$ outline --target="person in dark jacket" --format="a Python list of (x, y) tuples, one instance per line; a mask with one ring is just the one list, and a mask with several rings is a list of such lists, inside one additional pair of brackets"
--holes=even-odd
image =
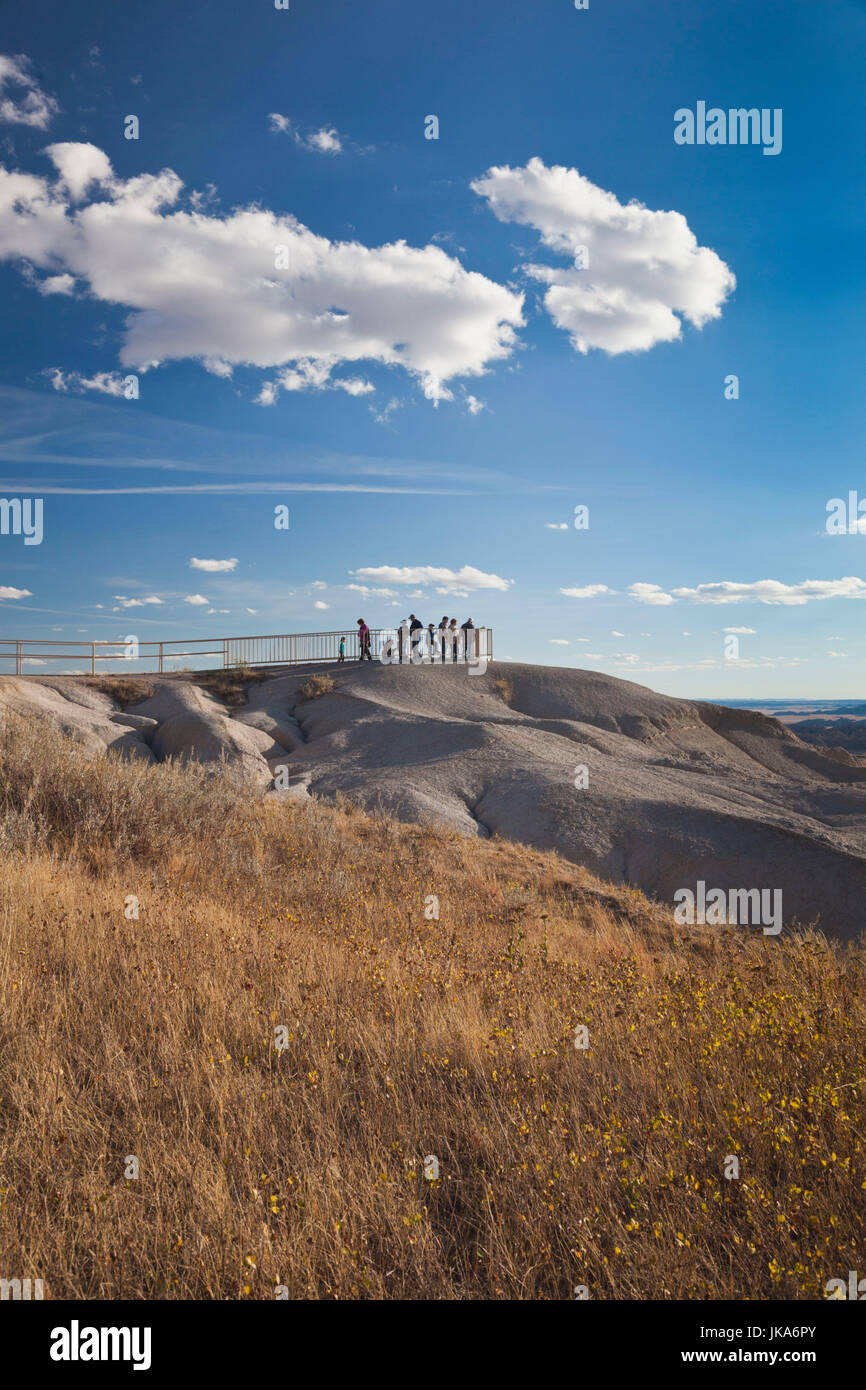
[[(471, 644), (470, 632), (474, 630), (474, 625), (470, 616), (461, 626), (460, 630), (463, 634), (462, 640), (463, 655), (464, 659), (468, 661), (470, 657), (470, 642)], [(474, 649), (471, 654), (474, 655)]]
[(420, 636), (414, 635), (423, 631), (423, 625), (414, 614), (410, 614), (410, 639), (411, 647), (410, 658), (414, 663), (418, 658), (418, 650), (420, 642)]
[(441, 650), (441, 659), (444, 664), (446, 658), (446, 644), (449, 619), (446, 615), (442, 617), (439, 627)]
[(357, 621), (359, 629), (359, 646), (360, 652), (359, 661), (363, 661), (365, 658), (372, 661), (371, 648), (371, 634), (368, 626), (363, 618), (359, 618)]

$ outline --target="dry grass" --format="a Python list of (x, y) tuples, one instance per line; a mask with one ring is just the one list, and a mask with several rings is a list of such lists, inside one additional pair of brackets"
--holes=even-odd
[(155, 687), (148, 681), (140, 677), (115, 677), (108, 675), (88, 678), (83, 684), (107, 695), (123, 709), (151, 698), (155, 692)]
[(493, 681), (494, 687), (499, 693), (505, 703), (510, 705), (514, 697), (514, 690), (513, 683), (510, 678), (505, 677), (501, 677)]
[(242, 665), (203, 672), (191, 672), (190, 679), (210, 694), (220, 699), (230, 708), (240, 707), (247, 702), (247, 690), (250, 684), (256, 683), (272, 678), (273, 672), (268, 669), (257, 669)]
[(333, 677), (328, 672), (318, 672), (310, 675), (307, 679), (298, 689), (298, 694), (301, 700), (307, 701), (315, 699), (335, 691), (336, 687)]
[[(779, 941), (738, 931), (680, 928), (639, 894), (606, 888), (552, 855), (368, 818), (347, 806), (243, 801), (227, 782), (182, 770), (86, 760), (79, 749), (27, 739), (19, 726), (0, 747), (5, 851), (0, 867), (0, 1271), (45, 1279), (45, 1297), (271, 1298), (280, 1284), (295, 1298), (569, 1298), (580, 1283), (596, 1298), (818, 1297), (826, 1280), (862, 1266), (866, 1020), (863, 952), (834, 952), (819, 935)], [(724, 1179), (725, 1155), (740, 1155), (740, 1180)], [(439, 1158), (438, 1181), (423, 1178), (425, 1155)], [(575, 1050), (574, 1029), (588, 1025), (590, 1048)], [(28, 802), (22, 769), (29, 761), (37, 793)], [(139, 1158), (138, 1180), (123, 1176), (129, 1155)], [(123, 915), (132, 894), (141, 905), (138, 920)]]

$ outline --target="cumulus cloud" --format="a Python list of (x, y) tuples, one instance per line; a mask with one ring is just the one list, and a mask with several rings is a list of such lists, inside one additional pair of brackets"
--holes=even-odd
[(646, 350), (681, 337), (683, 318), (696, 328), (721, 315), (721, 306), (735, 287), (735, 277), (715, 252), (700, 245), (680, 212), (652, 210), (634, 199), (625, 205), (572, 168), (547, 166), (535, 157), (524, 167), (495, 166), (471, 185), (501, 221), (531, 226), (539, 233), (542, 245), (571, 262), (568, 267), (528, 263), (524, 270), (545, 286), (544, 306), (555, 323), (569, 334), (573, 347), (583, 354), (596, 347), (609, 354)]
[(5, 599), (16, 600), (25, 597), (32, 596), (32, 592), (25, 589), (20, 589), (9, 586), (4, 586), (0, 585), (0, 599)]
[(486, 573), (471, 566), (463, 566), (459, 571), (431, 566), (410, 566), (404, 567), (380, 566), (362, 568), (351, 572), (356, 578), (373, 580), (391, 584), (416, 586), (426, 584), (434, 585), (438, 594), (451, 594), (455, 597), (466, 597), (471, 592), (479, 590), (494, 590), (507, 591), (514, 581)]
[(58, 191), (64, 191), (71, 201), (78, 203), (92, 184), (111, 186), (114, 181), (111, 164), (106, 154), (93, 144), (81, 142), (61, 142), (48, 146), (45, 152), (55, 165), (59, 176), (57, 183)]
[(158, 596), (149, 596), (141, 598), (130, 598), (125, 596), (115, 595), (113, 599), (123, 608), (130, 608), (139, 607), (147, 605), (161, 605), (162, 601)]
[(360, 593), (363, 598), (368, 598), (372, 596), (381, 597), (393, 598), (396, 591), (386, 587), (372, 587), (355, 583), (350, 583), (345, 586), (348, 590)]
[(199, 606), (206, 605), (211, 601), (199, 594), (194, 594), (185, 596), (184, 601), (189, 604)]
[(642, 603), (654, 606), (666, 606), (674, 602), (673, 597), (662, 590), (659, 585), (639, 582), (631, 584), (628, 588), (629, 595)]
[(562, 588), (558, 591), (565, 596), (576, 598), (591, 598), (601, 594), (607, 594), (615, 592), (606, 585), (602, 584), (593, 584), (582, 587), (568, 588)]
[(331, 606), (325, 602), (320, 600), (316, 600), (314, 606), (317, 610), (326, 610)]
[(549, 639), (550, 644), (559, 645), (569, 645), (569, 641), (566, 639)]
[(567, 523), (546, 523), (545, 525), (547, 529), (562, 530), (567, 531), (569, 528)]
[[(115, 175), (104, 153), (92, 145), (54, 144), (46, 151), (57, 171), (55, 179), (0, 168), (0, 258), (25, 263), (48, 276), (69, 275), (96, 300), (127, 309), (119, 362), (139, 372), (170, 360), (195, 359), (221, 371), (241, 364), (280, 372), (258, 395), (262, 405), (272, 402), (280, 390), (321, 388), (341, 364), (366, 361), (403, 367), (433, 401), (454, 398), (448, 384), (454, 378), (480, 375), (512, 352), (522, 320), (523, 295), (470, 270), (438, 246), (411, 247), (403, 240), (372, 248), (356, 242), (335, 242), (313, 232), (289, 214), (279, 215), (260, 207), (237, 208), (224, 218), (182, 206), (182, 181), (172, 169), (123, 180)], [(356, 396), (371, 388), (361, 376), (350, 376), (340, 388)]]
[(855, 577), (846, 577), (836, 580), (808, 580), (791, 585), (772, 580), (765, 580), (749, 583), (726, 581), (702, 584), (694, 588), (679, 588), (672, 591), (675, 598), (710, 604), (725, 604), (749, 601), (788, 606), (802, 605), (810, 601), (837, 598), (866, 599), (866, 581)]
[(42, 130), (46, 129), (52, 117), (59, 109), (56, 100), (42, 91), (30, 71), (28, 60), (20, 55), (15, 57), (0, 55), (0, 120), (14, 124), (20, 124)]
[(238, 558), (231, 558), (222, 560), (214, 559), (202, 559), (193, 556), (189, 561), (190, 568), (212, 573), (233, 571), (238, 563)]
[(727, 634), (748, 635), (756, 635), (756, 630), (749, 627), (737, 627), (729, 626), (723, 628), (723, 632)]

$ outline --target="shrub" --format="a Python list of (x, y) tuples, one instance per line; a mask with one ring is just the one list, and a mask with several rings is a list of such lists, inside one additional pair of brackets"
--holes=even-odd
[(333, 692), (337, 689), (332, 676), (324, 671), (312, 674), (299, 688), (298, 693), (301, 700), (312, 700)]

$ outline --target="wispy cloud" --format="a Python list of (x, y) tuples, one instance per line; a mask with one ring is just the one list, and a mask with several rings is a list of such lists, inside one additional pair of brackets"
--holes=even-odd
[(442, 567), (426, 566), (412, 566), (398, 567), (386, 566), (364, 567), (351, 572), (357, 578), (404, 586), (432, 585), (439, 594), (451, 593), (456, 596), (479, 590), (494, 590), (507, 591), (514, 581), (487, 573), (470, 566), (464, 566), (458, 571)]
[(218, 559), (212, 559), (193, 557), (189, 560), (189, 567), (193, 569), (211, 573), (221, 573), (234, 571), (238, 563), (238, 558)]
[(292, 119), (279, 113), (269, 114), (270, 129), (276, 133), (289, 134), (296, 144), (315, 152), (333, 155), (343, 152), (343, 138), (334, 127), (324, 126), (304, 134)]
[(57, 101), (51, 96), (44, 93), (32, 75), (28, 59), (20, 55), (15, 57), (0, 55), (0, 121), (28, 126), (35, 129), (46, 130), (52, 117), (59, 109)]

